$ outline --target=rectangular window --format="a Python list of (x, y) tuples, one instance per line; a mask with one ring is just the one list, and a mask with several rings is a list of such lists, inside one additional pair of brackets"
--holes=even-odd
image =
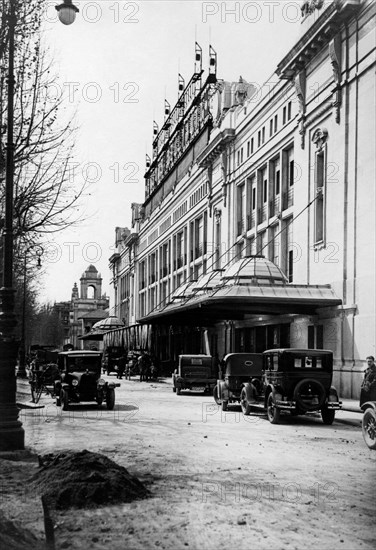
[(269, 136), (271, 137), (273, 134), (273, 119), (271, 119), (270, 122)]
[(265, 179), (263, 181), (263, 202), (266, 203), (267, 201), (267, 193), (268, 181), (269, 180)]
[(251, 138), (251, 154), (253, 154), (254, 150), (254, 138)]
[(261, 143), (261, 131), (258, 131), (258, 147), (260, 147)]
[(252, 210), (255, 210), (256, 206), (256, 189), (255, 185), (252, 189)]
[(237, 154), (237, 164), (239, 167), (240, 163), (240, 151), (238, 151)]
[(279, 168), (277, 168), (275, 174), (275, 194), (276, 196), (280, 194), (280, 172)]
[(240, 155), (240, 162), (243, 163), (243, 148), (241, 148)]
[(311, 349), (323, 349), (323, 331), (324, 327), (321, 323), (320, 325), (309, 325), (308, 328), (308, 348)]
[(286, 107), (287, 106), (283, 107), (283, 125), (287, 124), (286, 123)]
[(316, 154), (315, 177), (315, 190), (316, 194), (315, 209), (315, 241), (316, 243), (324, 241), (324, 216), (325, 206), (324, 202), (325, 196), (325, 154), (324, 150)]
[(262, 142), (264, 145), (265, 139), (265, 127), (263, 127), (262, 130)]
[(274, 132), (277, 132), (278, 126), (278, 115), (275, 115), (274, 120)]
[(289, 161), (289, 176), (288, 174), (289, 187), (293, 186), (294, 184), (294, 161), (293, 159)]
[(247, 157), (251, 156), (250, 155), (250, 143), (248, 140), (247, 145)]
[(262, 231), (262, 232), (258, 234), (257, 239), (258, 237), (258, 247), (257, 254), (266, 255), (266, 246), (267, 242), (266, 237), (266, 231)]
[(270, 247), (270, 259), (275, 265), (279, 266), (279, 225), (277, 224), (271, 228), (270, 235), (271, 237), (270, 242), (271, 240)]
[(290, 120), (292, 115), (292, 104), (291, 100), (288, 104), (287, 109), (287, 116), (288, 120)]

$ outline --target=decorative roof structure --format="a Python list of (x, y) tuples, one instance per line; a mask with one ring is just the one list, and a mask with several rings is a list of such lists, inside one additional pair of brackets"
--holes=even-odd
[(285, 284), (288, 282), (287, 278), (281, 269), (272, 262), (261, 255), (256, 255), (243, 258), (239, 260), (229, 267), (222, 275), (222, 280), (227, 284), (256, 284), (260, 283), (264, 285), (267, 284)]
[(124, 327), (124, 324), (122, 320), (117, 317), (113, 316), (109, 316), (104, 319), (99, 321), (93, 325), (93, 330), (99, 330), (106, 331)]

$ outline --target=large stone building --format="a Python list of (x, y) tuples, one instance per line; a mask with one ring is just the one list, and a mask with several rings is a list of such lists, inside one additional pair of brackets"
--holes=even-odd
[(335, 355), (335, 384), (343, 397), (358, 397), (366, 355), (375, 355), (375, 5), (372, 0), (338, 0), (331, 2), (302, 2), (301, 35), (292, 49), (281, 59), (272, 78), (258, 91), (244, 81), (228, 82), (217, 79), (215, 51), (210, 49), (209, 75), (202, 77), (201, 52), (197, 44), (195, 72), (188, 84), (179, 86), (179, 100), (158, 130), (156, 123), (152, 158), (147, 160), (145, 203), (133, 206), (132, 231), (117, 232), (117, 251), (110, 259), (116, 293), (116, 308), (129, 325), (140, 323), (150, 328), (148, 344), (172, 369), (180, 352), (217, 352), (220, 356), (231, 351), (260, 351), (273, 347), (304, 347), (332, 349)]

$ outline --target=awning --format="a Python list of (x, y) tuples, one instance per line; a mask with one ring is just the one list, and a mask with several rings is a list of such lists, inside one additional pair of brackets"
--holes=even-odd
[(92, 331), (82, 336), (78, 337), (79, 340), (89, 340), (102, 341), (105, 333), (103, 332), (92, 332)]
[(256, 284), (244, 284), (224, 285), (203, 294), (199, 294), (178, 303), (171, 303), (139, 319), (139, 323), (158, 324), (188, 324), (198, 325), (211, 324), (225, 320), (243, 320), (247, 315), (258, 314), (278, 315), (285, 314), (301, 314), (312, 315), (316, 313), (317, 308), (341, 305), (342, 301), (334, 293), (329, 285), (302, 285), (288, 284), (282, 285)]

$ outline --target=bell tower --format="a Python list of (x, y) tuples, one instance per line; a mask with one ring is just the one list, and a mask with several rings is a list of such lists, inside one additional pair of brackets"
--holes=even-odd
[(102, 295), (102, 279), (95, 266), (90, 265), (82, 275), (80, 279), (80, 299), (92, 299), (99, 300)]

